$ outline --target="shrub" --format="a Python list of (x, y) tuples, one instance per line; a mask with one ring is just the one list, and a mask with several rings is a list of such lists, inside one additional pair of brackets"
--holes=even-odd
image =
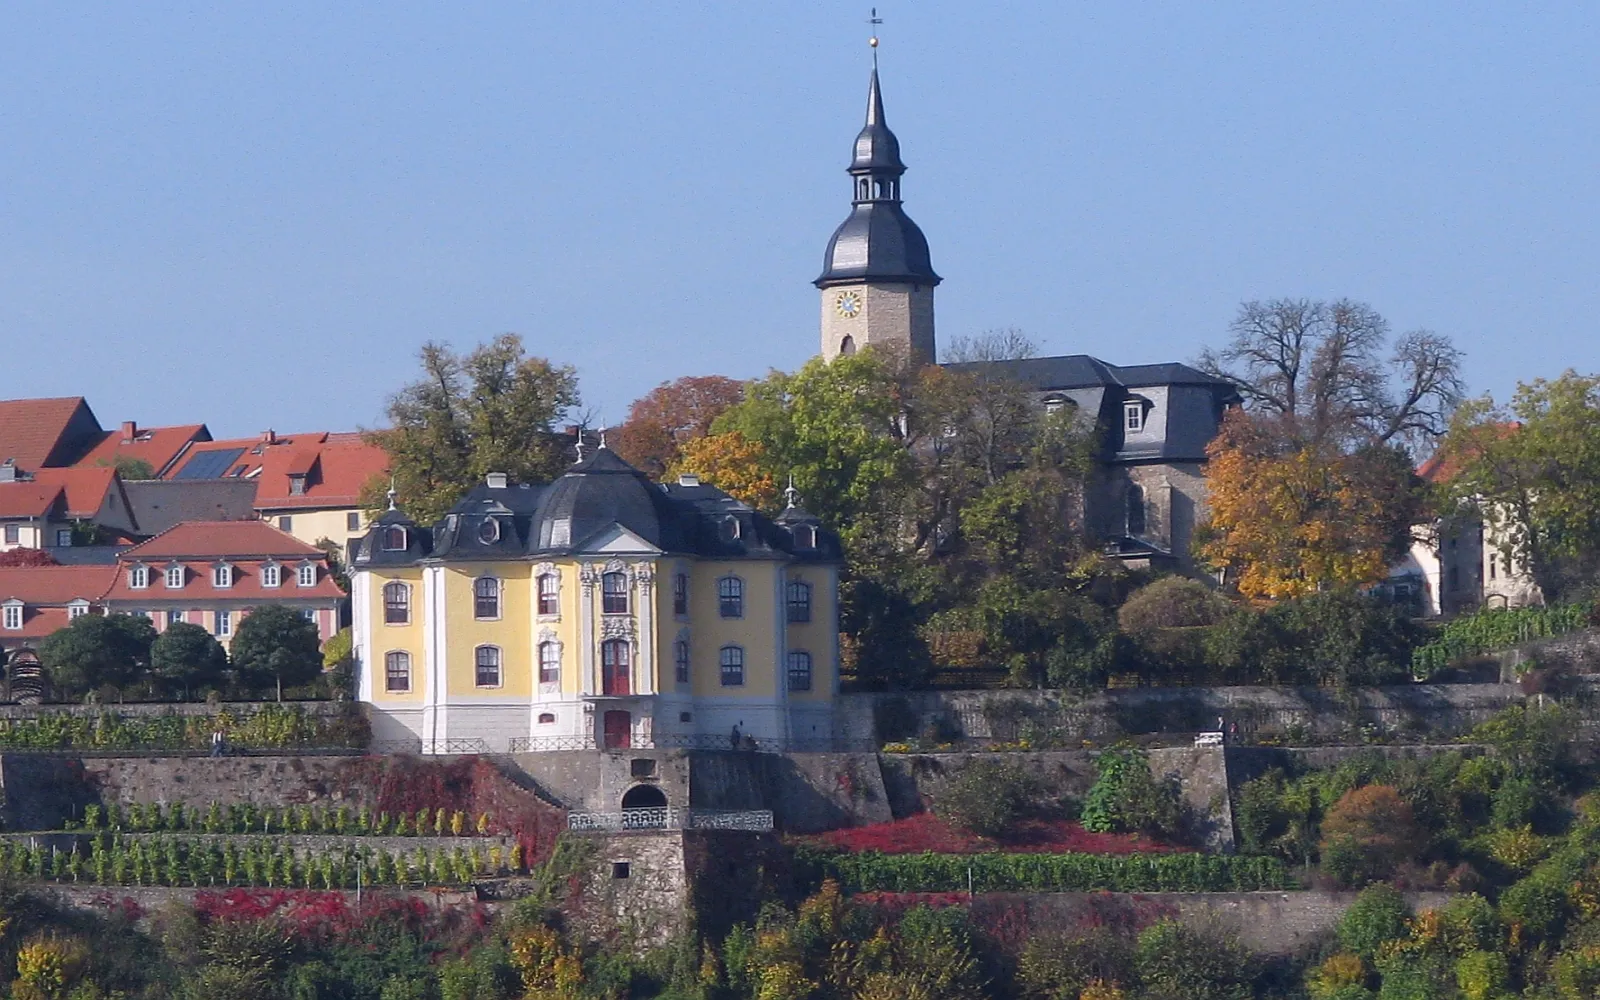
[(1348, 991), (1349, 986), (1362, 987), (1367, 975), (1365, 964), (1360, 956), (1347, 952), (1341, 952), (1331, 956), (1312, 971), (1307, 980), (1307, 989), (1313, 1000), (1330, 1000)]
[(1404, 938), (1408, 932), (1407, 923), (1410, 913), (1403, 896), (1391, 886), (1379, 884), (1369, 887), (1361, 892), (1342, 917), (1337, 928), (1337, 935), (1341, 945), (1349, 952), (1362, 959), (1372, 961), (1383, 944)]
[(1251, 1000), (1254, 957), (1234, 941), (1219, 935), (1195, 930), (1171, 920), (1162, 920), (1139, 934), (1135, 952), (1136, 968), (1147, 1000)]
[(1176, 836), (1180, 822), (1180, 810), (1176, 791), (1170, 783), (1158, 781), (1151, 772), (1146, 753), (1133, 749), (1110, 749), (1096, 757), (1097, 779), (1085, 798), (1081, 818), (1083, 828), (1096, 833), (1138, 832), (1167, 837)]
[(1506, 956), (1498, 952), (1474, 951), (1461, 958), (1456, 965), (1456, 980), (1466, 1000), (1492, 1000), (1502, 994), (1509, 980), (1509, 969)]
[(1214, 625), (1231, 610), (1230, 602), (1204, 583), (1178, 576), (1168, 576), (1157, 580), (1135, 591), (1117, 612), (1119, 626), (1127, 633), (1138, 635), (1161, 629)]
[(1004, 835), (1026, 808), (1036, 791), (1036, 784), (1016, 763), (979, 759), (969, 764), (934, 803), (934, 812), (951, 824), (979, 835), (995, 837)]
[(1425, 832), (1416, 822), (1411, 808), (1394, 787), (1386, 785), (1368, 785), (1347, 791), (1326, 815), (1322, 826), (1323, 838), (1321, 846), (1324, 870), (1342, 884), (1358, 886), (1390, 877), (1401, 864), (1415, 859), (1425, 841)]

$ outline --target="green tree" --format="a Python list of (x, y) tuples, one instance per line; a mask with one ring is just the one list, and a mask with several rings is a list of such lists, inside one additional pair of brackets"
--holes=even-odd
[(122, 688), (134, 684), (149, 666), (151, 650), (156, 634), (150, 622), (141, 616), (88, 614), (77, 617), (66, 627), (45, 638), (39, 645), (38, 652), (53, 685), (62, 693), (78, 696), (103, 686)]
[(187, 698), (191, 690), (206, 686), (220, 686), (229, 664), (227, 655), (220, 643), (203, 627), (188, 623), (177, 623), (170, 626), (153, 641), (150, 650), (151, 671), (157, 679)]
[(315, 680), (322, 673), (323, 661), (317, 627), (297, 610), (283, 605), (260, 605), (242, 620), (233, 639), (230, 651), (233, 668), (259, 684), (274, 683), (280, 702), (284, 686), (297, 686)]
[[(580, 405), (575, 369), (528, 355), (519, 336), (506, 333), (462, 355), (439, 343), (426, 343), (419, 354), (424, 375), (392, 396), (386, 409), (391, 427), (366, 435), (388, 453), (400, 504), (422, 524), (438, 518), (489, 471), (507, 472), (514, 481), (541, 482), (557, 476), (565, 463), (565, 449), (555, 427)], [(363, 502), (370, 510), (383, 510), (386, 485), (373, 482), (364, 493)]]
[(1558, 378), (1520, 384), (1509, 404), (1500, 407), (1489, 396), (1460, 407), (1446, 443), (1444, 468), (1456, 468), (1444, 489), (1457, 508), (1482, 518), (1503, 555), (1528, 569), (1548, 604), (1557, 604), (1577, 585), (1594, 580), (1600, 549), (1600, 376), (1584, 376), (1569, 370)]
[(1252, 955), (1234, 941), (1216, 934), (1196, 930), (1172, 920), (1161, 920), (1139, 934), (1135, 952), (1135, 966), (1148, 1000), (1251, 1000), (1254, 963)]

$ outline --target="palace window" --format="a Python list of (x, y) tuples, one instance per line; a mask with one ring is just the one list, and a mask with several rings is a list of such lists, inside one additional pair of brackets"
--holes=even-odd
[(673, 582), (673, 610), (675, 616), (684, 617), (688, 615), (689, 592), (689, 579), (687, 574), (681, 572), (674, 575)]
[(362, 527), (360, 512), (347, 512), (347, 516), (346, 520), (347, 526), (347, 532), (354, 533), (361, 531)]
[(788, 688), (792, 691), (810, 691), (812, 687), (812, 660), (809, 652), (799, 651), (790, 651), (787, 657)]
[(297, 585), (300, 587), (312, 587), (316, 585), (317, 581), (317, 568), (315, 564), (307, 563), (300, 565), (297, 569)]
[(385, 659), (385, 690), (389, 692), (408, 692), (411, 688), (411, 659), (408, 652), (400, 651), (387, 652)]
[(560, 585), (559, 576), (554, 573), (545, 573), (538, 576), (538, 615), (559, 615), (559, 593)]
[(548, 640), (540, 643), (538, 647), (539, 669), (539, 683), (558, 683), (560, 679), (560, 647), (556, 642)]
[(24, 609), (21, 603), (12, 603), (4, 606), (3, 611), (3, 625), (6, 630), (20, 630), (23, 626)]
[(231, 635), (231, 612), (226, 610), (219, 610), (214, 613), (214, 635), (221, 637), (226, 637)]
[(491, 620), (500, 618), (500, 580), (492, 577), (482, 577), (474, 581), (474, 617), (480, 620)]
[(721, 647), (719, 656), (720, 672), (720, 681), (722, 686), (742, 686), (744, 682), (744, 651), (742, 647), (735, 645)]
[(87, 602), (81, 601), (76, 601), (68, 605), (69, 620), (75, 619), (88, 613), (89, 609)]
[(604, 614), (627, 614), (629, 610), (629, 595), (626, 575), (621, 572), (609, 572), (602, 575), (602, 609)]
[(718, 600), (720, 617), (727, 619), (743, 618), (743, 580), (735, 576), (729, 576), (718, 579)]
[(811, 621), (812, 615), (811, 605), (812, 589), (808, 583), (796, 580), (788, 583), (787, 588), (787, 622), (792, 623), (806, 623)]
[(690, 647), (689, 642), (685, 637), (675, 640), (674, 647), (675, 679), (677, 683), (688, 683), (690, 679)]
[(601, 643), (602, 677), (602, 693), (606, 695), (626, 695), (631, 693), (631, 648), (627, 640), (613, 639)]
[(475, 649), (475, 685), (481, 688), (492, 688), (501, 686), (501, 651), (498, 646), (484, 645)]
[(1124, 403), (1125, 429), (1129, 432), (1141, 432), (1144, 425), (1144, 406), (1142, 401), (1134, 400)]
[(407, 547), (407, 532), (403, 526), (391, 525), (384, 528), (381, 537), (381, 546), (384, 551), (405, 551)]
[(231, 588), (233, 581), (233, 567), (228, 564), (213, 566), (213, 587), (221, 589)]
[(171, 610), (167, 612), (167, 625), (169, 628), (174, 625), (184, 623), (184, 612), (181, 610)]
[(409, 585), (399, 582), (390, 582), (383, 586), (384, 614), (384, 624), (404, 625), (409, 623)]
[(185, 581), (185, 569), (181, 565), (168, 567), (165, 572), (165, 586), (169, 589), (181, 589)]
[(282, 581), (282, 573), (281, 566), (275, 563), (266, 563), (260, 567), (260, 585), (265, 588), (276, 588), (280, 586)]
[(149, 585), (149, 568), (143, 565), (139, 565), (131, 568), (129, 572), (129, 586), (133, 589), (146, 589)]

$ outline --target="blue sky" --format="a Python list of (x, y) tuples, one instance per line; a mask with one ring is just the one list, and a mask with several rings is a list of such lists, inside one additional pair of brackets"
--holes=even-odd
[[(506, 330), (521, 333), (534, 351), (578, 367), (587, 404), (611, 423), (655, 383), (685, 374), (751, 375), (799, 365), (816, 350), (816, 274), (827, 237), (848, 209), (845, 163), (863, 109), (868, 68), (864, 3), (229, 3), (199, 5), (10, 3), (0, 10), (0, 364), (7, 396), (86, 394), (104, 424), (207, 421), (217, 435), (374, 425), (428, 338), (467, 346)], [(1188, 359), (1222, 338), (1240, 300), (1272, 296), (1353, 297), (1370, 302), (1400, 330), (1426, 326), (1457, 338), (1473, 390), (1505, 393), (1520, 379), (1600, 368), (1600, 148), (1597, 8), (1584, 4), (881, 2), (885, 100), (909, 166), (904, 197), (934, 250), (940, 337), (1019, 326), (1051, 353), (1090, 353), (1121, 364)]]

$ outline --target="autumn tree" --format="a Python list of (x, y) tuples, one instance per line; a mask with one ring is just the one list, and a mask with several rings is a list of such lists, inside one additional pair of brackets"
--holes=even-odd
[(768, 467), (766, 451), (760, 442), (747, 437), (738, 430), (693, 438), (685, 441), (665, 471), (668, 477), (674, 479), (684, 475), (693, 475), (759, 510), (770, 510), (776, 505), (779, 492), (774, 474)]
[(1357, 586), (1377, 581), (1410, 544), (1412, 526), (1423, 518), (1424, 492), (1405, 451), (1374, 443), (1351, 452), (1285, 438), (1248, 413), (1234, 411), (1226, 416), (1219, 434), (1208, 447), (1209, 520), (1199, 533), (1198, 553), (1213, 565), (1227, 571), (1242, 594), (1255, 599), (1278, 600), (1308, 594), (1327, 587)]
[(686, 376), (658, 386), (632, 404), (625, 422), (613, 431), (611, 445), (620, 457), (653, 478), (662, 478), (677, 460), (686, 444), (709, 435), (712, 422), (726, 410), (744, 399), (744, 383), (722, 376)]
[(1323, 819), (1321, 849), (1324, 870), (1345, 885), (1360, 885), (1389, 878), (1402, 863), (1415, 859), (1426, 844), (1425, 830), (1417, 823), (1410, 805), (1393, 786), (1374, 784), (1352, 789), (1338, 800)]
[(1243, 303), (1230, 329), (1232, 338), (1222, 350), (1205, 350), (1198, 362), (1200, 369), (1234, 383), (1250, 411), (1298, 445), (1349, 447), (1372, 443), (1422, 444), (1442, 436), (1465, 390), (1460, 371), (1462, 355), (1446, 336), (1420, 329), (1393, 339), (1388, 322), (1370, 306), (1346, 299), (1330, 302), (1288, 298)]
[(34, 568), (60, 565), (58, 560), (46, 549), (19, 548), (0, 552), (0, 568)]
[(1505, 557), (1527, 568), (1548, 603), (1557, 603), (1577, 585), (1594, 580), (1600, 544), (1600, 376), (1584, 376), (1569, 370), (1558, 378), (1521, 384), (1508, 404), (1498, 406), (1487, 396), (1461, 408), (1444, 447), (1444, 459), (1457, 471), (1443, 486), (1454, 508), (1480, 518)]
[[(462, 355), (442, 343), (429, 342), (420, 351), (423, 376), (388, 399), (389, 429), (368, 432), (367, 439), (388, 452), (400, 504), (419, 522), (428, 523), (440, 516), (489, 471), (507, 472), (514, 481), (537, 482), (555, 477), (565, 464), (565, 449), (555, 430), (580, 403), (575, 369), (527, 355), (520, 336), (505, 334)], [(373, 482), (363, 493), (363, 503), (370, 510), (382, 510), (387, 484)]]

